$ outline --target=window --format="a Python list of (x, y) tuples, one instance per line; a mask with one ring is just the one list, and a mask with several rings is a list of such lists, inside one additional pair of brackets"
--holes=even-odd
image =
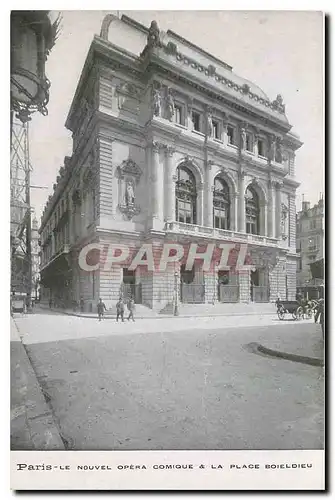
[(246, 150), (250, 152), (253, 152), (253, 139), (252, 135), (248, 133), (246, 136)]
[(191, 270), (187, 270), (185, 269), (185, 265), (183, 264), (180, 269), (180, 279), (182, 283), (188, 284), (192, 284), (194, 280), (195, 274), (195, 272), (194, 265)]
[(188, 168), (184, 166), (180, 166), (177, 170), (176, 193), (176, 220), (180, 222), (191, 224), (196, 224), (196, 184), (194, 176)]
[(230, 206), (229, 189), (227, 183), (223, 180), (217, 177), (214, 182), (213, 207), (213, 224), (215, 228), (224, 229), (229, 229), (230, 221), (229, 222), (230, 214)]
[(257, 194), (255, 190), (250, 186), (246, 189), (246, 232), (250, 234), (259, 234), (259, 199)]
[(199, 131), (200, 131), (200, 114), (198, 112), (192, 111), (192, 119), (194, 130)]
[(175, 105), (175, 122), (179, 124), (183, 124), (182, 119), (182, 106), (178, 105)]
[(212, 122), (213, 126), (213, 137), (217, 139), (221, 138), (219, 136), (219, 124), (218, 122), (213, 120)]
[(258, 155), (261, 156), (265, 157), (265, 144), (263, 139), (258, 139)]

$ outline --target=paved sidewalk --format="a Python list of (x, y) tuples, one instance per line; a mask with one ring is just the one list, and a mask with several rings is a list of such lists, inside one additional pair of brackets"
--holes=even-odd
[(11, 450), (64, 450), (64, 445), (54, 421), (51, 410), (46, 401), (28, 357), (13, 319), (11, 319)]
[(271, 337), (262, 339), (258, 347), (259, 352), (292, 361), (319, 366), (323, 366), (324, 362), (324, 343), (322, 337), (321, 325), (317, 324), (309, 327), (307, 332), (305, 329), (291, 329), (290, 335), (282, 335), (279, 337)]
[[(208, 303), (204, 304), (189, 304), (179, 303), (178, 308), (179, 313), (177, 317), (182, 318), (205, 317), (236, 316), (253, 316), (276, 315), (276, 306), (272, 303), (218, 303), (212, 304)], [(139, 319), (159, 319), (163, 320), (169, 318), (175, 318), (174, 314), (170, 314), (160, 313), (149, 308), (141, 304), (136, 304), (135, 309), (135, 316)], [(52, 311), (61, 314), (86, 318), (97, 318), (97, 312), (82, 312), (71, 309), (53, 308), (51, 310), (48, 304), (41, 303), (36, 306), (37, 309)], [(114, 303), (112, 308), (108, 309), (105, 313), (105, 318), (115, 318), (116, 314), (116, 307)], [(125, 310), (125, 317), (128, 313), (127, 308)]]
[[(113, 336), (139, 334), (149, 334), (158, 335), (162, 333), (168, 333), (197, 330), (201, 329), (206, 330), (226, 330), (242, 328), (272, 326), (279, 325), (284, 326), (287, 332), (291, 331), (293, 325), (299, 324), (303, 328), (314, 321), (310, 320), (292, 321), (280, 321), (276, 315), (270, 315), (258, 316), (254, 315), (246, 316), (225, 316), (199, 317), (185, 318), (181, 317), (165, 318), (160, 321), (154, 321), (150, 318), (138, 319), (134, 322), (116, 322), (114, 318), (106, 318), (100, 322), (95, 318), (86, 319), (79, 317), (56, 314), (51, 311), (41, 312), (25, 316), (17, 315), (16, 323), (23, 338), (23, 344), (30, 344), (63, 340), (91, 338), (95, 337), (99, 338)], [(249, 339), (254, 342), (257, 339)]]

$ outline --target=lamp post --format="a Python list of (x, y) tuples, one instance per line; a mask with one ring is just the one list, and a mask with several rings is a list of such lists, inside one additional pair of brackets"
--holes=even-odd
[[(31, 113), (38, 111), (44, 115), (48, 114), (46, 106), (49, 100), (49, 91), (50, 83), (45, 74), (45, 63), (50, 52), (55, 43), (58, 33), (60, 16), (53, 22), (51, 20), (50, 11), (13, 11), (11, 13), (11, 54), (10, 85), (11, 107), (10, 111), (11, 129), (11, 157), (15, 158), (18, 152), (22, 150), (24, 158), (22, 163), (25, 174), (24, 178), (26, 215), (24, 219), (26, 247), (27, 271), (27, 310), (31, 311), (32, 283), (31, 215), (30, 196), (30, 170), (28, 136), (28, 123), (31, 119)], [(25, 133), (17, 135), (14, 130), (14, 113), (21, 123)], [(16, 196), (17, 180), (15, 174), (11, 179), (11, 192)], [(24, 146), (20, 142), (22, 137), (24, 137)]]
[(174, 316), (178, 316), (179, 315), (178, 304), (178, 273), (177, 270), (174, 274), (175, 281), (174, 282)]
[(49, 91), (50, 83), (45, 74), (45, 63), (50, 52), (55, 43), (57, 37), (59, 26), (59, 17), (51, 24), (50, 11), (12, 11), (11, 16), (11, 82), (10, 86), (11, 98), (11, 110), (15, 112), (17, 117), (24, 123), (30, 120), (30, 114), (35, 111), (39, 111), (46, 116), (47, 110), (46, 106), (49, 100)]

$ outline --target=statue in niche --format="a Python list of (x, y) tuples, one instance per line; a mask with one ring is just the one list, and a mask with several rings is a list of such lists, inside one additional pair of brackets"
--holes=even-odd
[(282, 163), (283, 160), (282, 145), (280, 141), (278, 141), (276, 146), (275, 157), (275, 161), (278, 163)]
[(274, 137), (270, 139), (270, 146), (269, 155), (269, 159), (273, 161), (275, 158), (276, 142)]
[(247, 137), (245, 128), (242, 128), (241, 131), (241, 149), (244, 150), (246, 149), (246, 145)]
[(173, 97), (171, 89), (169, 89), (167, 95), (166, 100), (167, 112), (167, 116), (170, 121), (172, 121), (175, 112), (175, 108), (174, 97)]
[(209, 137), (212, 137), (213, 133), (213, 127), (212, 116), (212, 112), (210, 111), (208, 111), (207, 116), (207, 133)]
[(131, 181), (127, 181), (126, 186), (126, 190), (125, 197), (126, 205), (129, 206), (134, 205), (135, 201), (134, 187), (132, 182)]
[(154, 116), (161, 116), (161, 97), (160, 92), (157, 88), (156, 90), (155, 88), (153, 98)]
[(288, 229), (287, 225), (288, 219), (288, 209), (286, 205), (282, 203), (281, 206), (281, 229), (282, 237), (284, 240), (287, 239), (287, 235)]

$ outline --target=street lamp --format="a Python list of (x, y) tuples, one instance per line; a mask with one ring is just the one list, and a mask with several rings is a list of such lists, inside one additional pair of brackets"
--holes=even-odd
[(57, 37), (59, 25), (59, 16), (52, 24), (49, 11), (12, 11), (11, 16), (11, 109), (16, 112), (16, 116), (24, 123), (30, 120), (30, 114), (35, 111), (39, 111), (44, 115), (48, 114), (46, 106), (49, 100), (49, 91), (50, 83), (45, 74), (45, 63), (50, 52), (55, 43)]
[(177, 270), (174, 274), (175, 281), (174, 284), (174, 296), (175, 294), (174, 301), (174, 316), (178, 316), (179, 315), (178, 304), (178, 274)]

